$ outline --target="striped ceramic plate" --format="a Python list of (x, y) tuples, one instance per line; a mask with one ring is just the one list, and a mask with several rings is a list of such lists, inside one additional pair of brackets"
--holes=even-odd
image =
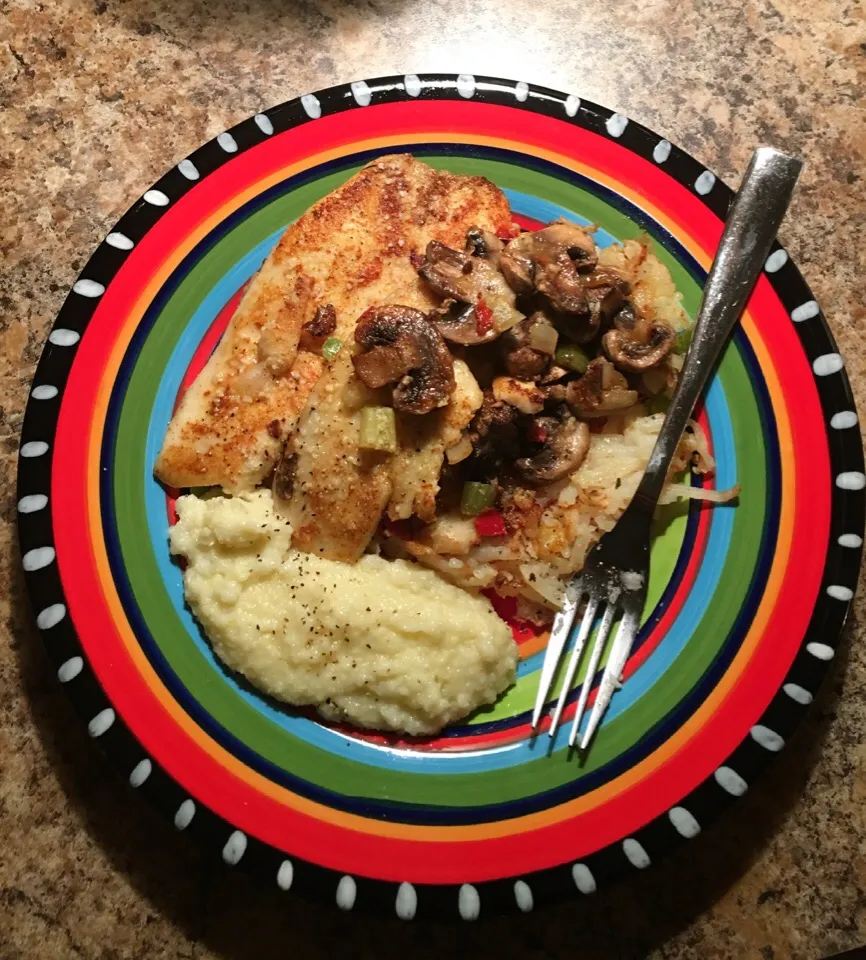
[(258, 696), (220, 668), (183, 602), (180, 571), (168, 554), (166, 534), (173, 502), (152, 478), (152, 463), (179, 393), (203, 365), (236, 306), (240, 291), (289, 223), (377, 154), (405, 151), (454, 172), (486, 175), (504, 190), (526, 227), (561, 216), (598, 224), (600, 244), (648, 233), (694, 314), (732, 192), (696, 161), (642, 126), (597, 105), (529, 84), (463, 76), (396, 77), (336, 87), (260, 113), (195, 151), (143, 195), (98, 248), (65, 302), (37, 369), (23, 431), (19, 476), (20, 537), (27, 580), (40, 629), (63, 682), (87, 724), (136, 790), (153, 798), (178, 828), (196, 834), (229, 864), (249, 866), (271, 883), (327, 897), (343, 908), (373, 908), (408, 917), (447, 913), (466, 917), (591, 892), (623, 871), (645, 868), (675, 844), (692, 838), (751, 781), (791, 734), (831, 662), (858, 575), (864, 520), (864, 478), (860, 432), (844, 367), (816, 302), (783, 248), (774, 247), (745, 316), (698, 411), (718, 459), (717, 486), (743, 485), (738, 506), (670, 510), (659, 520), (644, 626), (587, 764), (569, 761), (562, 737), (550, 757), (530, 739), (528, 722), (545, 638), (522, 633), (518, 683), (497, 706), (430, 741), (403, 743), (337, 729)]

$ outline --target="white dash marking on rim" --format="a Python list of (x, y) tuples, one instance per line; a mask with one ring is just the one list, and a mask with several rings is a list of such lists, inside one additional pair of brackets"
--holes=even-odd
[(419, 77), (413, 73), (408, 75), (404, 76), (404, 87), (407, 94), (413, 98), (419, 96), (422, 89), (422, 85)]
[(856, 412), (852, 410), (838, 412), (831, 417), (830, 424), (831, 428), (838, 430), (851, 428), (856, 426), (858, 422), (858, 418)]
[(681, 806), (675, 806), (669, 810), (668, 815), (670, 822), (679, 834), (686, 839), (692, 839), (700, 833), (701, 829), (700, 825), (694, 816), (688, 810)]
[(814, 300), (809, 300), (798, 306), (791, 311), (791, 319), (795, 322), (801, 322), (818, 316), (820, 309), (818, 303)]
[(640, 870), (648, 868), (651, 863), (649, 855), (639, 841), (634, 838), (628, 837), (622, 843), (622, 848), (626, 857), (635, 868)]
[(270, 137), (274, 132), (274, 128), (272, 122), (268, 116), (261, 113), (255, 114), (254, 121), (261, 132)]
[(714, 187), (716, 180), (715, 176), (710, 171), (706, 170), (699, 175), (694, 184), (694, 188), (697, 193), (702, 196), (708, 195)]
[(72, 680), (80, 674), (83, 668), (83, 658), (79, 656), (73, 656), (64, 662), (58, 669), (57, 674), (58, 678), (61, 683), (66, 683)]
[(37, 616), (37, 625), (39, 629), (46, 630), (55, 626), (64, 619), (66, 612), (66, 606), (60, 603), (56, 603), (44, 608)]
[(231, 153), (235, 153), (238, 149), (238, 145), (235, 139), (231, 133), (226, 130), (218, 135), (217, 142), (220, 147), (224, 152)]
[(852, 491), (858, 491), (863, 489), (866, 484), (866, 475), (858, 471), (849, 471), (838, 474), (836, 478), (836, 486), (842, 489)]
[(306, 114), (312, 119), (317, 119), (321, 117), (321, 106), (317, 97), (312, 94), (306, 94), (301, 97), (301, 104)]
[(224, 845), (222, 852), (222, 858), (226, 864), (233, 866), (237, 864), (241, 860), (245, 853), (247, 848), (247, 837), (241, 830), (234, 830)]
[(337, 886), (336, 893), (336, 903), (339, 909), (347, 911), (352, 909), (355, 902), (357, 891), (357, 886), (353, 877), (349, 875), (344, 875), (340, 880)]
[(193, 820), (196, 812), (196, 806), (194, 802), (191, 798), (186, 798), (179, 806), (174, 817), (174, 824), (177, 829), (181, 831), (185, 830)]
[(465, 883), (461, 885), (458, 894), (458, 910), (462, 919), (468, 921), (473, 921), (477, 919), (480, 914), (480, 897), (478, 891), (472, 884)]
[(397, 917), (403, 920), (410, 920), (414, 918), (417, 910), (417, 894), (413, 884), (404, 882), (399, 885), (395, 901), (395, 909)]
[(131, 238), (120, 232), (115, 231), (108, 234), (105, 241), (108, 245), (118, 250), (127, 251), (133, 249), (134, 243)]
[(23, 555), (22, 560), (23, 569), (27, 572), (33, 572), (45, 568), (55, 561), (56, 554), (55, 549), (49, 545), (32, 549), (28, 551)]
[(370, 104), (372, 97), (372, 93), (369, 87), (365, 81), (355, 81), (350, 84), (350, 88), (355, 101), (359, 106), (364, 107)]
[(17, 508), (19, 513), (28, 514), (38, 512), (47, 507), (48, 499), (47, 495), (41, 494), (31, 494), (23, 497), (18, 501)]
[(131, 786), (136, 789), (143, 785), (150, 775), (152, 771), (152, 764), (149, 758), (145, 758), (138, 762), (131, 772), (128, 779)]
[(823, 643), (813, 641), (806, 645), (806, 650), (813, 656), (822, 661), (828, 661), (833, 658), (835, 651), (831, 646)]
[(55, 328), (50, 334), (48, 339), (52, 344), (62, 347), (70, 347), (76, 344), (80, 339), (80, 333), (66, 328)]
[(276, 881), (279, 888), (284, 891), (288, 891), (291, 887), (294, 879), (294, 870), (292, 862), (286, 858), (281, 864), (277, 872)]
[(514, 94), (515, 92), (515, 98), (520, 102), (524, 102), (528, 99), (529, 90), (528, 83), (521, 81), (516, 84)]
[(55, 398), (59, 393), (57, 386), (46, 384), (35, 386), (31, 392), (31, 398), (38, 400), (47, 400)]
[(178, 165), (179, 172), (187, 179), (191, 181), (199, 180), (200, 176), (200, 172), (193, 162), (193, 161), (188, 158), (184, 158)]
[(764, 270), (769, 273), (773, 273), (777, 272), (787, 263), (788, 259), (787, 252), (783, 249), (779, 249), (772, 252), (767, 258)]
[(583, 863), (575, 863), (572, 868), (572, 877), (577, 888), (583, 895), (589, 895), (597, 891), (597, 885), (594, 876), (589, 868)]
[(748, 784), (738, 773), (728, 766), (722, 765), (714, 773), (714, 778), (719, 786), (729, 794), (735, 797), (739, 797), (745, 794), (748, 789)]
[(457, 78), (456, 85), (458, 93), (461, 97), (468, 99), (474, 96), (476, 89), (476, 83), (474, 75), (470, 74), (460, 74)]
[(29, 441), (21, 446), (20, 451), (20, 456), (27, 458), (34, 458), (42, 456), (48, 451), (49, 445), (44, 441)]
[(818, 376), (826, 376), (834, 374), (842, 370), (844, 365), (842, 357), (839, 353), (828, 353), (817, 357), (813, 362), (812, 366), (814, 373)]
[(750, 733), (751, 737), (762, 747), (771, 752), (779, 752), (784, 746), (785, 742), (783, 738), (776, 732), (762, 724), (756, 724), (751, 728)]
[(149, 204), (156, 206), (166, 206), (170, 203), (168, 196), (162, 191), (158, 189), (150, 189), (144, 194), (143, 199)]
[(79, 278), (73, 285), (72, 290), (77, 294), (89, 298), (96, 298), (102, 295), (105, 291), (105, 286), (97, 281), (86, 278)]
[(671, 143), (665, 139), (661, 139), (654, 147), (652, 156), (655, 162), (659, 164), (666, 162), (670, 155), (672, 147)]
[(606, 128), (609, 135), (615, 138), (619, 138), (625, 130), (628, 124), (628, 118), (620, 113), (614, 113), (605, 123)]
[(97, 738), (101, 736), (109, 730), (115, 721), (116, 717), (115, 711), (110, 706), (102, 710), (91, 719), (88, 724), (88, 734), (93, 738)]
[(847, 533), (839, 536), (837, 542), (840, 546), (848, 548), (856, 549), (861, 547), (863, 543), (863, 538), (859, 534)]
[(853, 597), (853, 591), (851, 588), (841, 585), (829, 585), (826, 590), (827, 595), (834, 599), (845, 602), (850, 601)]
[(813, 694), (798, 684), (792, 683), (787, 683), (783, 686), (783, 690), (787, 696), (796, 702), (804, 706), (809, 705), (813, 699)]
[(568, 95), (564, 103), (564, 108), (567, 116), (572, 117), (576, 116), (581, 104), (580, 98), (575, 95)]
[(530, 887), (524, 880), (517, 880), (514, 884), (514, 894), (516, 903), (520, 911), (524, 913), (532, 912), (534, 906), (534, 898)]

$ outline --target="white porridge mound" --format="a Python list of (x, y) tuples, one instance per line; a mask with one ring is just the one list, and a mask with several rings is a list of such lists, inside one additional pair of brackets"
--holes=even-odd
[(494, 700), (514, 682), (518, 651), (509, 628), (495, 613), (487, 600), (441, 580), (435, 573), (402, 560), (388, 561), (369, 554), (353, 565), (320, 558), (291, 548), (291, 528), (273, 512), (271, 491), (261, 490), (235, 497), (181, 497), (177, 502), (178, 522), (170, 532), (171, 551), (186, 558), (185, 597), (221, 660), (267, 694), (296, 706), (313, 705), (325, 718), (372, 729), (428, 736)]

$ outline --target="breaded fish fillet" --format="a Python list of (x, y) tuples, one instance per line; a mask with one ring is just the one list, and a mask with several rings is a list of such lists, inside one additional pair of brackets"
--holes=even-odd
[(321, 305), (333, 304), (337, 315), (336, 337), (350, 341), (357, 318), (372, 304), (384, 303), (399, 290), (398, 302), (427, 310), (434, 302), (416, 274), (409, 255), (422, 252), (431, 238), (462, 248), (467, 228), (475, 224), (492, 230), (511, 220), (507, 198), (484, 178), (459, 176), (434, 169), (408, 155), (392, 155), (372, 161), (341, 187), (319, 201), (287, 230), (250, 285), (216, 351), (184, 397), (169, 426), (154, 472), (163, 482), (176, 487), (219, 485), (231, 493), (251, 489), (268, 475), (280, 455), (285, 439), (294, 432), (310, 393), (325, 365), (320, 356), (297, 349), (301, 329)]

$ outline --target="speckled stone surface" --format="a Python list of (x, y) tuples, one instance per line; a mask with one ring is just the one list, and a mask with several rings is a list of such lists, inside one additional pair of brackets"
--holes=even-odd
[(0, 958), (213, 958), (443, 956), (673, 958), (813, 958), (866, 941), (866, 595), (861, 591), (847, 640), (810, 718), (768, 776), (722, 821), (672, 859), (609, 892), (520, 918), (450, 926), (410, 925), (345, 915), (267, 890), (205, 857), (130, 793), (96, 752), (57, 686), (29, 622), (15, 550), (14, 472), (26, 388), (49, 325), (83, 262), (117, 217), (159, 174), (198, 144), (259, 109), (336, 81), (408, 71), (471, 71), (545, 83), (615, 107), (679, 143), (732, 183), (754, 144), (764, 140), (804, 154), (808, 165), (782, 237), (822, 303), (845, 356), (861, 409), (866, 401), (866, 309), (863, 304), (866, 153), (866, 26), (863, 6), (846, 0), (598, 0), (594, 3), (430, 0), (210, 0), (0, 0), (0, 490), (0, 616)]

